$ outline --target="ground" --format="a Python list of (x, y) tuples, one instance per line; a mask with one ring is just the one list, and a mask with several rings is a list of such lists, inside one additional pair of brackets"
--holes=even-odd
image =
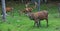
[[(48, 19), (48, 23), (49, 25), (47, 29), (46, 25), (46, 21), (45, 20), (41, 21), (41, 26), (43, 27), (36, 28), (38, 27), (33, 27), (34, 23), (34, 21), (29, 19), (26, 15), (19, 15), (18, 11), (20, 8), (20, 10), (24, 8), (25, 7), (24, 4), (15, 4), (14, 6), (13, 4), (14, 10), (14, 17), (10, 16), (12, 15), (8, 16), (7, 15), (6, 22), (2, 22), (1, 15), (0, 16), (0, 31), (60, 31), (60, 18), (58, 16), (58, 9), (56, 5), (51, 5), (53, 6), (49, 5), (51, 6), (48, 10), (49, 15)], [(41, 10), (47, 9), (46, 5), (44, 4), (41, 5)], [(34, 9), (33, 12), (36, 12), (37, 10), (38, 9)]]

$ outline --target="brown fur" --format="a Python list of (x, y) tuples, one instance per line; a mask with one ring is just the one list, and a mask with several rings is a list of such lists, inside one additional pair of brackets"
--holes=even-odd
[(44, 10), (45, 11), (42, 11), (34, 13), (28, 13), (28, 15), (30, 19), (35, 21), (34, 26), (36, 23), (39, 28), (40, 22), (40, 21), (45, 19), (47, 23), (47, 27), (48, 25), (48, 12)]
[(23, 10), (17, 10), (19, 11), (19, 15), (22, 15), (24, 12), (26, 14), (32, 12), (33, 9), (29, 7), (27, 7)]
[(6, 7), (6, 12), (10, 12), (13, 8), (11, 7)]
[[(6, 7), (5, 10), (6, 8), (6, 13), (9, 12), (10, 12), (14, 9), (11, 7)], [(2, 15), (2, 12), (1, 13)]]
[(28, 14), (26, 13), (31, 13), (34, 8), (36, 8), (37, 4), (37, 2), (35, 2), (35, 6), (31, 7), (29, 7), (30, 2), (29, 4), (28, 2), (25, 6), (27, 7), (25, 9), (21, 11), (19, 9), (19, 14), (21, 15), (23, 13)]
[(26, 8), (24, 8), (26, 9), (21, 12), (28, 14), (26, 13), (32, 12), (32, 8), (28, 7)]

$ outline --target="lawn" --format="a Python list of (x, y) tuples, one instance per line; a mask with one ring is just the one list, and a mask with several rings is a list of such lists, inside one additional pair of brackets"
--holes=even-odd
[[(41, 21), (41, 26), (43, 27), (36, 28), (38, 27), (33, 27), (34, 23), (34, 21), (29, 19), (26, 15), (19, 15), (18, 11), (20, 8), (20, 10), (24, 9), (25, 5), (24, 7), (24, 4), (16, 4), (11, 6), (15, 7), (14, 8), (14, 17), (10, 16), (12, 15), (6, 17), (6, 22), (2, 22), (1, 18), (1, 14), (0, 17), (0, 31), (60, 31), (60, 18), (58, 16), (58, 10), (56, 5), (53, 5), (49, 8), (48, 13), (49, 11), (48, 23), (49, 25), (47, 29), (46, 26), (46, 21), (45, 20)], [(41, 5), (41, 10), (47, 9), (46, 5), (44, 4)], [(33, 12), (36, 12), (37, 10), (38, 9), (34, 9)]]

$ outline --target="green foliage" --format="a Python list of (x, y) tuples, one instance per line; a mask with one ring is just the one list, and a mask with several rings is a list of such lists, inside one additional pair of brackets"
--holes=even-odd
[[(19, 8), (21, 10), (24, 9), (25, 6), (23, 4), (15, 5), (13, 7), (14, 7), (14, 17), (11, 16), (7, 16), (7, 19), (5, 23), (4, 22), (1, 22), (2, 20), (0, 20), (0, 30), (2, 30), (2, 31), (60, 31), (60, 18), (57, 18), (58, 16), (57, 12), (56, 12), (57, 11), (57, 7), (56, 6), (53, 6), (52, 8), (50, 8), (50, 10), (47, 11), (49, 12), (49, 18), (48, 19), (50, 20), (48, 22), (49, 22), (49, 25), (48, 28), (46, 28), (46, 21), (45, 20), (41, 21), (41, 25), (42, 27), (37, 28), (37, 27), (33, 27), (34, 24), (34, 21), (29, 19), (29, 18), (26, 16), (25, 15), (21, 15), (21, 16), (18, 13)], [(45, 4), (44, 5), (41, 5), (41, 10), (47, 9), (47, 8)], [(33, 12), (39, 11), (36, 9), (33, 10)], [(45, 5), (45, 6), (44, 5)], [(1, 18), (1, 17), (0, 18)]]

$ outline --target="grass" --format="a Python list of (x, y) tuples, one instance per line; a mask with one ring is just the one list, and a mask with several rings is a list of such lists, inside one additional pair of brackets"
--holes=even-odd
[[(14, 12), (14, 17), (10, 16), (7, 16), (7, 18), (6, 22), (2, 22), (2, 20), (0, 18), (0, 31), (60, 31), (60, 18), (58, 18), (58, 15), (57, 10), (58, 10), (56, 6), (51, 6), (50, 10), (48, 10), (49, 14), (49, 19), (48, 17), (49, 21), (48, 19), (49, 25), (47, 29), (46, 26), (46, 21), (44, 20), (45, 21), (41, 21), (41, 26), (43, 27), (36, 28), (38, 27), (33, 27), (34, 23), (34, 21), (29, 19), (27, 16), (23, 15), (19, 16), (18, 12), (19, 8), (20, 10), (24, 8), (26, 6), (22, 5), (19, 5), (17, 4), (13, 6), (15, 11)], [(46, 9), (47, 9), (46, 5), (44, 4), (42, 5), (41, 6), (41, 10)], [(38, 10), (36, 9), (32, 10), (36, 12)], [(1, 15), (0, 17), (1, 18)]]

